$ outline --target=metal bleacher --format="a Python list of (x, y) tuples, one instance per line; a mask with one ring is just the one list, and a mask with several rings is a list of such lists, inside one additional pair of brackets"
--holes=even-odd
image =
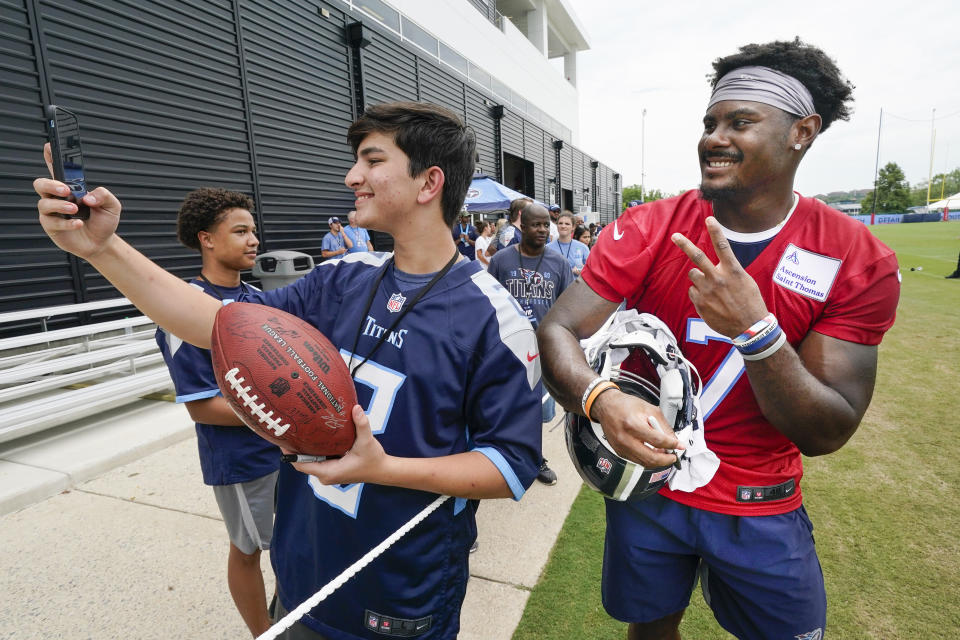
[[(0, 314), (0, 326), (36, 320), (40, 331), (23, 335), (0, 339), (0, 444), (134, 402), (146, 395), (172, 389), (172, 383), (154, 339), (155, 324), (133, 308), (126, 297), (95, 302), (50, 307)], [(47, 321), (52, 317), (131, 306), (131, 317), (47, 331)]]

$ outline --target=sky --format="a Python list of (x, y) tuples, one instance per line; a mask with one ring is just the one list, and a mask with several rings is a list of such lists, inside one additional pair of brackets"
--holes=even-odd
[(578, 86), (580, 98), (580, 131), (578, 147), (622, 174), (622, 185), (640, 184), (643, 171), (645, 188), (673, 193), (698, 186), (700, 173), (695, 149), (702, 130), (702, 118), (710, 92), (707, 78), (713, 59), (734, 53), (743, 45), (797, 37), (826, 51), (855, 86), (852, 120), (836, 122), (816, 140), (799, 167), (795, 188), (804, 196), (873, 187), (879, 135), (879, 161), (899, 163), (911, 185), (927, 180), (931, 159), (931, 114), (936, 108), (933, 174), (960, 168), (960, 41), (955, 32), (960, 18), (960, 3), (955, 0), (921, 0), (911, 3), (854, 2), (850, 0), (810, 1), (804, 3), (682, 0), (659, 2), (636, 0), (568, 0), (586, 32), (592, 49), (578, 54)]

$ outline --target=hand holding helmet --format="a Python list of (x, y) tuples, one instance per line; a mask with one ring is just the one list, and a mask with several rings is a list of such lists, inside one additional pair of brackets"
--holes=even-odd
[[(597, 334), (583, 343), (586, 356), (601, 378), (613, 381), (620, 389), (601, 394), (591, 409), (591, 416), (600, 423), (575, 413), (568, 414), (566, 432), (568, 453), (582, 478), (592, 488), (615, 500), (642, 499), (656, 492), (673, 478), (682, 460), (689, 466), (685, 452), (676, 452), (696, 445), (704, 466), (710, 467), (717, 458), (703, 445), (702, 426), (698, 408), (699, 378), (694, 367), (684, 358), (671, 331), (656, 317), (631, 310), (616, 313)], [(657, 380), (620, 367), (630, 354), (638, 351), (646, 356), (658, 376)], [(701, 467), (696, 474), (689, 474), (683, 483), (684, 489), (692, 485), (701, 486), (711, 478), (715, 467), (706, 470)]]

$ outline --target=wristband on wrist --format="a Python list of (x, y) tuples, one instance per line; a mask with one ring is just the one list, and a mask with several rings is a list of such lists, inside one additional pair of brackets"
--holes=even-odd
[(777, 324), (771, 331), (767, 332), (762, 336), (746, 345), (737, 348), (742, 355), (752, 355), (761, 352), (778, 340), (780, 336), (784, 334), (783, 330)]
[(593, 391), (595, 387), (607, 379), (598, 376), (588, 384), (582, 395), (581, 402), (581, 408), (586, 416), (586, 404), (591, 392)]
[(786, 335), (781, 329), (772, 344), (758, 352), (746, 353), (741, 352), (743, 359), (749, 361), (756, 361), (764, 359), (772, 355), (781, 348), (786, 341)]
[(759, 340), (773, 331), (774, 327), (778, 326), (778, 322), (776, 318), (772, 313), (768, 313), (765, 317), (755, 323), (744, 332), (736, 337), (732, 339), (732, 343), (738, 348), (750, 345), (755, 341)]
[(588, 419), (592, 420), (590, 412), (597, 398), (603, 393), (611, 389), (620, 389), (620, 387), (611, 381), (605, 380), (595, 386), (584, 404), (585, 414)]

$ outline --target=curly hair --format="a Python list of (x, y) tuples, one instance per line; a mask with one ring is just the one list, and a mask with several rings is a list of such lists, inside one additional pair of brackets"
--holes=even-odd
[[(805, 43), (797, 36), (793, 41), (775, 41), (763, 44), (750, 44), (740, 47), (739, 53), (716, 59), (712, 64), (714, 71), (708, 78), (714, 89), (722, 77), (734, 69), (746, 66), (765, 66), (789, 75), (800, 81), (811, 92), (815, 108), (822, 120), (821, 131), (826, 131), (835, 120), (849, 120), (852, 110), (850, 105), (853, 101), (852, 93), (855, 86), (842, 75), (834, 60), (817, 47)], [(789, 114), (793, 119), (798, 117)]]
[(202, 188), (189, 193), (184, 200), (178, 212), (177, 223), (177, 233), (179, 241), (187, 247), (198, 251), (202, 249), (197, 235), (201, 231), (208, 231), (220, 221), (226, 211), (237, 208), (252, 211), (254, 207), (254, 201), (248, 195), (220, 188)]

